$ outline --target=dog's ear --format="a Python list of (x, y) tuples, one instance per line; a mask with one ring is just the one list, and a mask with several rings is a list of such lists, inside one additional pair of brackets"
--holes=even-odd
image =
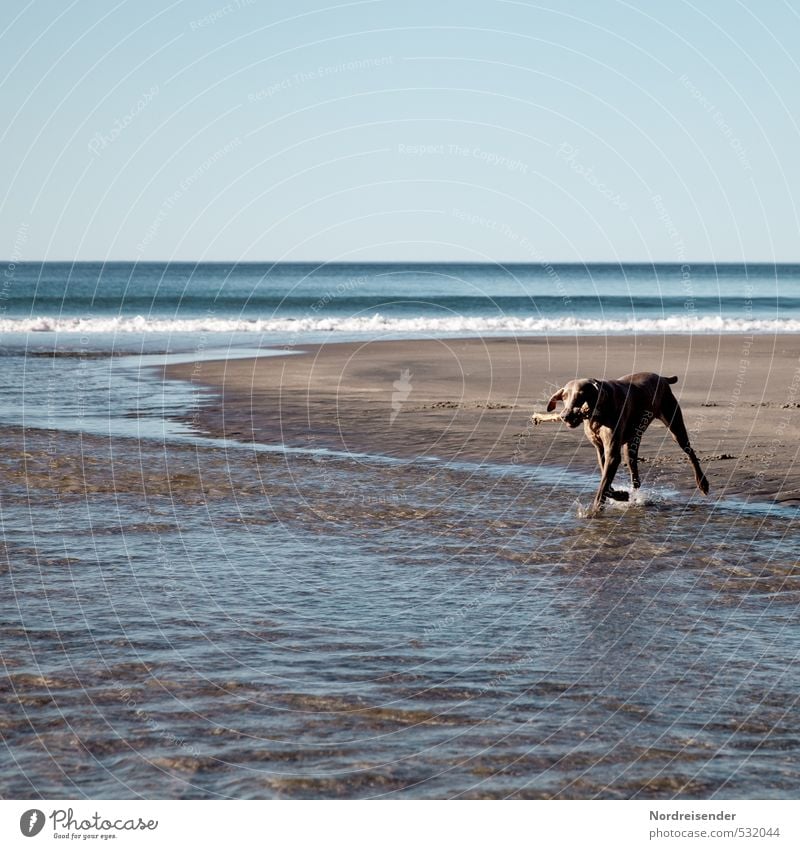
[(548, 402), (547, 407), (547, 412), (552, 412), (555, 408), (557, 401), (563, 400), (564, 394), (564, 388), (562, 388), (552, 396)]

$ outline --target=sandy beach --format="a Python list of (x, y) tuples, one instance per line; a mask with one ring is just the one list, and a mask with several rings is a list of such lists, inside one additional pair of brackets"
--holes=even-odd
[[(192, 424), (206, 432), (242, 440), (381, 454), (404, 458), (431, 457), (536, 466), (544, 464), (590, 472), (595, 466), (594, 451), (582, 435), (559, 425), (530, 426), (531, 411), (544, 409), (548, 396), (566, 381), (577, 376), (611, 378), (642, 370), (680, 377), (676, 390), (692, 440), (711, 484), (711, 498), (730, 496), (800, 505), (800, 443), (800, 337), (793, 335), (668, 336), (447, 339), (414, 341), (383, 341), (300, 346), (289, 356), (256, 359), (209, 361), (170, 366), (165, 376), (212, 388), (192, 415)], [(664, 427), (656, 422), (643, 438), (641, 459), (644, 487), (658, 483), (689, 493), (693, 487), (691, 470)], [(626, 481), (626, 470), (620, 470), (618, 482)]]

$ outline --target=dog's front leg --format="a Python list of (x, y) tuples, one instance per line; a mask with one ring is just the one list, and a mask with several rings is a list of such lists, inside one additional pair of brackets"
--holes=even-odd
[[(604, 444), (604, 463), (599, 487), (595, 497), (594, 504), (595, 509), (599, 509), (608, 496), (617, 500), (625, 500), (620, 493), (613, 490), (611, 486), (621, 461), (621, 453), (620, 446), (615, 442)], [(627, 492), (623, 495), (627, 496)]]

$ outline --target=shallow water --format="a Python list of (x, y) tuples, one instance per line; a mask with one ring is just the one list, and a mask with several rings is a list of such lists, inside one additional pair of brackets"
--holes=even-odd
[(0, 511), (4, 547), (2, 725), (4, 748), (0, 793), (4, 797), (542, 797), (796, 797), (800, 786), (799, 572), (796, 512), (733, 502), (683, 501), (668, 491), (645, 492), (644, 504), (614, 505), (596, 519), (582, 518), (594, 479), (557, 471), (287, 453), (162, 433), (160, 439), (94, 435), (53, 427), (49, 430), (5, 429), (0, 457), (5, 484)]

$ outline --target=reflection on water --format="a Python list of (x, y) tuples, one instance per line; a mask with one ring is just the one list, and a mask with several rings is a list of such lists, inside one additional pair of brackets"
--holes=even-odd
[(9, 430), (0, 449), (3, 530), (2, 733), (5, 747), (0, 792), (5, 797), (496, 797), (795, 797), (800, 788), (797, 655), (800, 648), (800, 579), (794, 514), (650, 493), (646, 503), (612, 507), (599, 519), (580, 519), (579, 501), (590, 500), (594, 481), (527, 473), (518, 468), (454, 466), (259, 452), (257, 448), (149, 441), (61, 432)]

